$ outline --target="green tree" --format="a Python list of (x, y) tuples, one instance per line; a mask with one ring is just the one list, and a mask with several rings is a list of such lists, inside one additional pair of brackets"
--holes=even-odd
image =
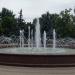
[(16, 29), (16, 21), (15, 16), (12, 11), (9, 10), (5, 8), (2, 8), (2, 12), (0, 12), (1, 23), (0, 27), (1, 25), (1, 30), (3, 34), (9, 36), (14, 33), (15, 33)]
[(66, 8), (65, 11), (61, 11), (60, 15), (60, 19), (59, 17), (58, 19), (57, 23), (58, 21), (57, 25), (57, 29), (58, 33), (60, 36), (61, 37), (71, 37), (72, 36), (73, 28), (74, 30), (73, 26), (74, 27), (73, 22), (72, 18), (73, 20), (71, 13), (70, 15), (71, 9), (67, 10)]
[(18, 22), (18, 26), (19, 30), (22, 29), (24, 29), (25, 25), (24, 27), (25, 24), (25, 21), (24, 21), (22, 13), (22, 9), (21, 8), (19, 15)]
[(47, 12), (47, 13), (42, 15), (40, 18), (40, 21), (41, 33), (42, 38), (43, 36), (44, 29), (45, 30), (47, 34), (48, 35), (46, 36), (51, 38), (52, 36), (52, 32), (53, 26), (51, 20), (51, 18), (49, 12)]

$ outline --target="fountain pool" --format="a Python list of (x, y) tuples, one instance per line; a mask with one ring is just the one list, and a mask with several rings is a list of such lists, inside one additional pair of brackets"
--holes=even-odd
[(0, 53), (9, 54), (25, 54), (38, 55), (63, 55), (67, 54), (68, 55), (75, 54), (75, 49), (70, 49), (60, 48), (56, 48), (54, 51), (53, 48), (42, 48), (44, 47), (39, 48), (33, 47), (35, 48), (30, 48), (26, 47), (28, 48), (24, 47), (22, 48), (6, 48), (0, 49)]
[(75, 66), (75, 49), (70, 49), (56, 48), (56, 50), (53, 50), (53, 48), (45, 48), (47, 49), (43, 48), (38, 48), (40, 49), (36, 48), (3, 48), (5, 49), (0, 49), (0, 65), (5, 65), (18, 66), (33, 67), (66, 67), (66, 66), (70, 67)]

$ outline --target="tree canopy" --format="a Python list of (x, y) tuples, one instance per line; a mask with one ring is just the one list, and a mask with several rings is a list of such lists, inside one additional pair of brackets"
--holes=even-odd
[[(41, 38), (43, 36), (43, 32), (46, 31), (47, 35), (47, 38), (52, 38), (52, 33), (54, 28), (55, 29), (57, 34), (57, 38), (59, 38), (70, 37), (75, 38), (75, 17), (72, 13), (71, 15), (71, 10), (73, 9), (65, 9), (65, 10), (60, 12), (60, 14), (55, 13), (53, 14), (52, 14), (48, 12), (44, 14), (41, 15), (41, 17), (39, 17), (40, 24), (41, 30), (40, 29), (41, 33)], [(35, 25), (37, 21), (36, 18), (32, 20), (34, 21), (32, 23), (30, 22), (25, 22), (24, 18), (23, 20), (22, 8), (20, 11), (18, 18), (16, 18), (14, 13), (12, 12), (14, 11), (9, 10), (6, 8), (2, 8), (2, 11), (0, 13), (0, 35), (10, 36), (13, 35), (19, 36), (19, 30), (23, 30), (22, 29), (24, 30), (24, 34), (27, 39), (28, 37), (28, 27), (29, 25), (31, 29), (29, 30), (32, 31), (32, 29), (34, 33), (33, 34), (34, 36), (35, 32)]]

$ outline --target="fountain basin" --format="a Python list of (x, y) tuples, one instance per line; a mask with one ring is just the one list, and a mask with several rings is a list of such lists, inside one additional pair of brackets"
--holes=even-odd
[[(33, 49), (23, 48), (8, 48), (10, 49), (6, 48), (4, 49), (0, 49), (0, 64), (7, 65), (23, 66), (27, 66), (38, 67), (58, 67), (63, 66), (61, 67), (68, 66), (75, 66), (75, 50), (73, 49), (64, 49), (66, 50), (60, 49), (56, 49), (56, 52), (52, 50), (51, 49), (53, 48), (49, 49), (51, 48), (47, 48), (45, 51), (43, 48), (39, 48), (41, 49), (37, 51), (37, 48), (36, 50), (32, 48)], [(26, 54), (27, 49), (28, 51)], [(31, 49), (31, 53), (30, 51)], [(62, 51), (59, 51), (60, 50)]]

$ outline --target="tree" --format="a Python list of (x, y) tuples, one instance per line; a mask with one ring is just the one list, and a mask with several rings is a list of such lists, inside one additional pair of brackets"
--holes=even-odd
[(73, 22), (72, 18), (73, 20), (71, 13), (70, 15), (71, 9), (67, 10), (66, 8), (65, 11), (61, 11), (60, 16), (60, 17), (57, 22), (58, 22), (57, 25), (57, 32), (60, 36), (61, 37), (71, 37), (72, 35), (74, 25), (73, 27)]
[(47, 13), (42, 15), (40, 18), (40, 23), (41, 31), (41, 35), (43, 38), (43, 32), (46, 31), (47, 35), (47, 37), (52, 38), (52, 30), (53, 28), (50, 15), (48, 11)]
[(2, 12), (0, 12), (1, 24), (0, 23), (1, 28), (1, 32), (5, 35), (9, 36), (14, 33), (15, 33), (16, 29), (16, 21), (15, 16), (12, 11), (9, 10), (5, 8), (2, 8)]
[(23, 18), (22, 11), (22, 10), (21, 8), (19, 15), (18, 22), (18, 26), (19, 30), (22, 29), (24, 29), (25, 22)]

